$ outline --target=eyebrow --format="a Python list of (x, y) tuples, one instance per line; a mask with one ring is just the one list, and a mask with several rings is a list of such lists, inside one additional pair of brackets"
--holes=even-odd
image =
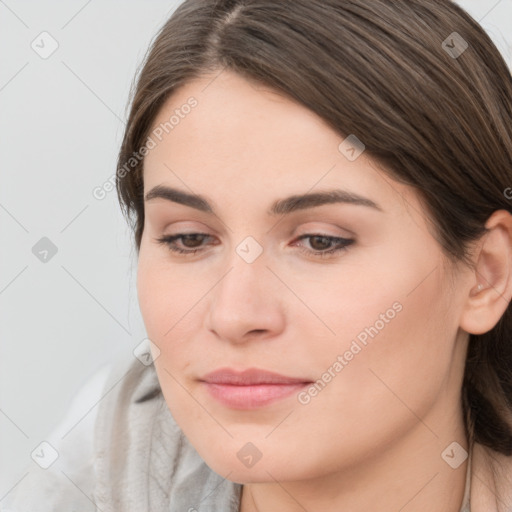
[[(357, 205), (369, 207), (378, 210), (382, 212), (384, 210), (376, 203), (370, 199), (349, 191), (338, 189), (323, 192), (311, 193), (300, 195), (295, 195), (275, 201), (267, 212), (267, 214), (272, 216), (289, 214), (296, 211), (316, 207), (327, 204), (340, 203)], [(208, 213), (214, 213), (214, 209), (204, 196), (193, 194), (177, 189), (162, 185), (158, 185), (151, 189), (145, 196), (145, 202), (158, 198), (184, 205)]]

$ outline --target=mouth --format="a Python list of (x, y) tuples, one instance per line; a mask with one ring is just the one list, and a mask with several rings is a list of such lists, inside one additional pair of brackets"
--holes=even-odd
[(203, 378), (199, 379), (211, 396), (225, 406), (233, 409), (246, 410), (256, 409), (286, 398), (311, 384), (312, 381), (302, 378), (289, 377), (272, 372), (251, 368), (241, 372), (228, 368), (222, 368), (204, 376)]

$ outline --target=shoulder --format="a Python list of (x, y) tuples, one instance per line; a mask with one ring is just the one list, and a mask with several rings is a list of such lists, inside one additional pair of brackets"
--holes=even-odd
[[(141, 433), (142, 424), (137, 417), (138, 413), (150, 413), (148, 409), (157, 405), (153, 399), (161, 392), (153, 365), (142, 353), (138, 357), (130, 352), (122, 355), (115, 361), (100, 367), (76, 393), (64, 417), (37, 447), (32, 456), (33, 460), (26, 468), (24, 477), (0, 504), (0, 512), (47, 512), (59, 510), (89, 512), (98, 510), (96, 493), (101, 492), (100, 478), (108, 476), (105, 485), (115, 482), (123, 462), (121, 457), (134, 448), (134, 442)], [(143, 435), (149, 440), (147, 430)]]
[(98, 407), (96, 406), (101, 398), (105, 384), (112, 369), (112, 363), (103, 366), (91, 376), (75, 395), (65, 416), (37, 447), (32, 454), (33, 462), (26, 467), (25, 475), (15, 488), (1, 501), (0, 510), (18, 512), (46, 512), (58, 510), (66, 510), (97, 511), (89, 498), (93, 487), (93, 475), (91, 471), (94, 455), (94, 427), (97, 417)]
[(237, 510), (240, 493), (240, 486), (226, 480), (212, 471), (201, 458), (178, 426), (165, 402), (155, 369), (146, 349), (136, 357), (132, 353), (97, 372), (78, 393), (65, 419), (48, 438), (48, 443), (58, 454), (58, 458), (46, 469), (33, 465), (28, 474), (16, 488), (13, 499), (2, 501), (1, 511), (24, 512), (47, 512), (59, 510), (89, 512), (121, 510), (125, 511), (146, 510), (188, 510), (195, 504), (205, 510)]

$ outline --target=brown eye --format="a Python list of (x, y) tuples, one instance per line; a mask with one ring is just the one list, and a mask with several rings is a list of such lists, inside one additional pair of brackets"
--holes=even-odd
[[(163, 236), (163, 237), (156, 239), (158, 243), (162, 244), (168, 247), (169, 250), (173, 252), (187, 255), (188, 254), (193, 254), (202, 249), (202, 242), (210, 237), (209, 235), (201, 233), (182, 233), (180, 234)], [(179, 240), (184, 248), (179, 247), (175, 242)]]
[(348, 246), (355, 242), (356, 240), (319, 234), (306, 234), (299, 237), (299, 241), (304, 239), (308, 239), (310, 240), (309, 244), (312, 249), (308, 249), (301, 246), (299, 250), (304, 253), (322, 258), (323, 257), (327, 257), (346, 250)]
[(180, 237), (184, 246), (188, 248), (194, 248), (199, 247), (201, 243), (204, 239), (205, 235), (199, 234), (200, 233), (197, 233), (193, 234), (181, 235)]
[(332, 241), (329, 237), (323, 236), (313, 236), (311, 237), (310, 238), (310, 244), (313, 249), (317, 251), (323, 251), (329, 248), (332, 243)]

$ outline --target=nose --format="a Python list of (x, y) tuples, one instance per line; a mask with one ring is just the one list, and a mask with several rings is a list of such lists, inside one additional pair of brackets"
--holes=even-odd
[(209, 308), (206, 323), (206, 327), (220, 339), (233, 343), (239, 344), (256, 339), (266, 339), (276, 336), (284, 329), (285, 321), (283, 302), (284, 292), (282, 284), (267, 267), (264, 258), (260, 256), (255, 262), (248, 263), (235, 254), (230, 262), (231, 266), (209, 294)]

